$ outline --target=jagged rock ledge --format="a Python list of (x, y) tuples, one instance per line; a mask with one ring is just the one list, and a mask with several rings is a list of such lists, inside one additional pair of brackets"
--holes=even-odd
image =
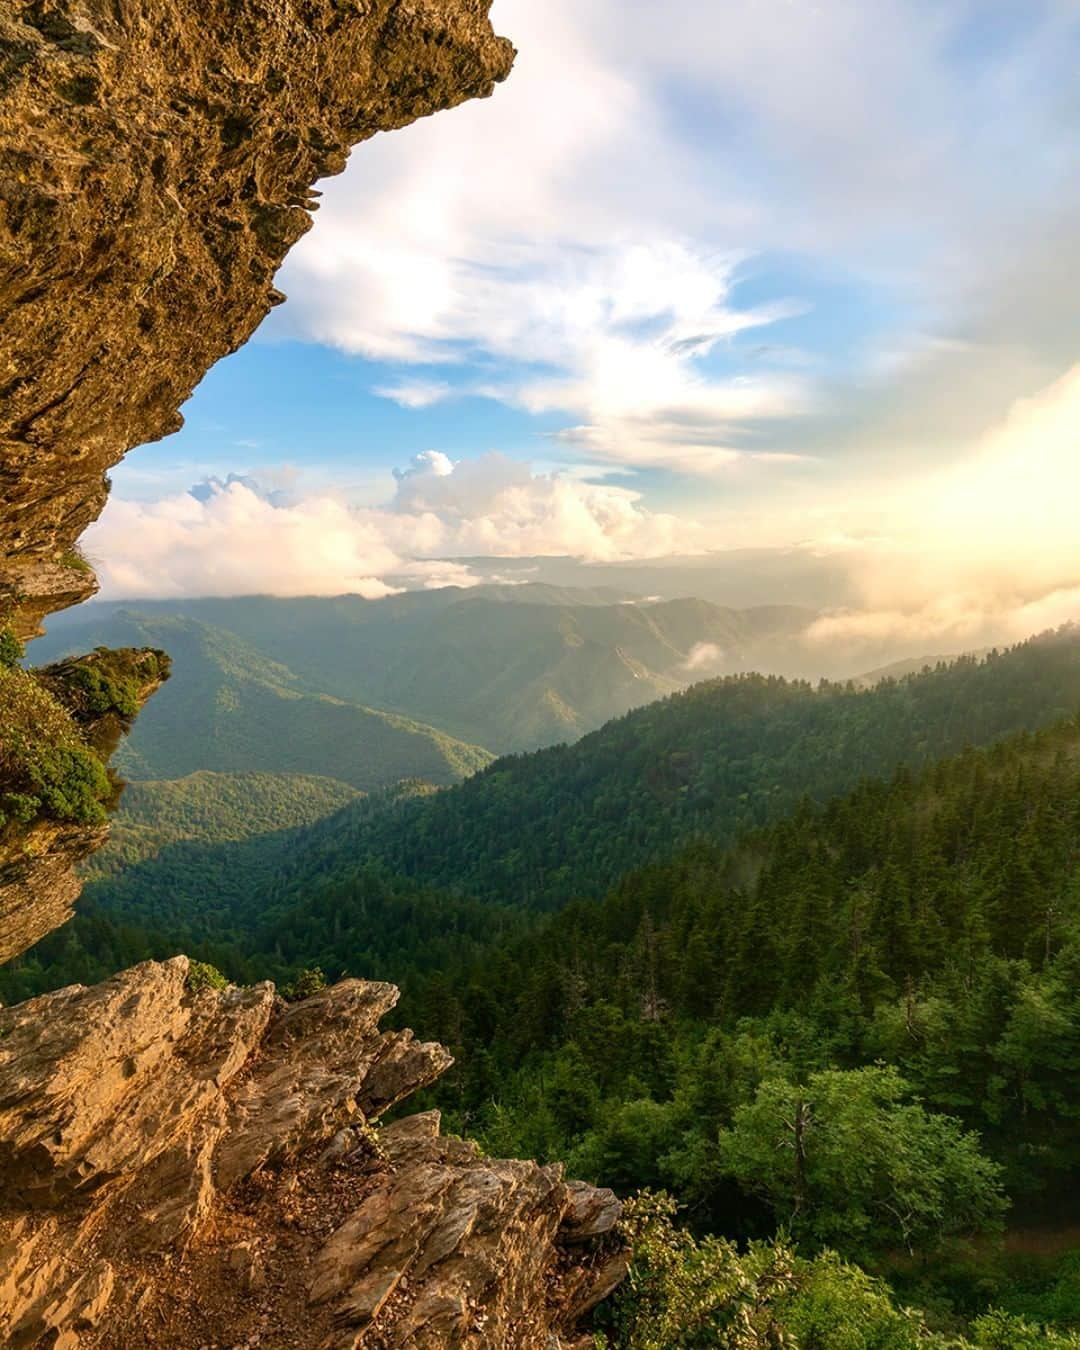
[(437, 1112), (413, 1115), (376, 1131), (372, 1122), (445, 1070), (451, 1057), (440, 1045), (417, 1042), (409, 1031), (379, 1031), (378, 1022), (398, 999), (394, 986), (351, 980), (290, 1006), (271, 987), (191, 990), (186, 957), (143, 964), (96, 988), (72, 987), (0, 1012), (0, 1340), (11, 1347), (290, 1347), (559, 1347), (578, 1343), (574, 1325), (622, 1279), (628, 1258), (612, 1234), (620, 1209), (612, 1192), (564, 1181), (559, 1167), (484, 1158), (473, 1144), (440, 1136)]
[(169, 675), (171, 662), (164, 652), (152, 649), (101, 650), (30, 672), (0, 663), (0, 962), (5, 962), (70, 918), (82, 885), (74, 866), (102, 845), (107, 834), (106, 812), (118, 796), (123, 782), (107, 771), (108, 760), (139, 709)]

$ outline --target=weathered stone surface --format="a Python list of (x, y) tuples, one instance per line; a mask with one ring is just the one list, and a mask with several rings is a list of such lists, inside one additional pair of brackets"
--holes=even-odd
[(52, 1205), (72, 1194), (153, 1162), (164, 1149), (187, 1138), (233, 1076), (244, 1067), (267, 1027), (275, 995), (270, 984), (221, 993), (207, 989), (194, 996), (186, 992), (187, 959), (180, 957), (165, 963), (144, 963), (112, 981), (90, 988), (76, 986), (0, 1011), (0, 1184), (5, 1195), (33, 1205)]
[(87, 0), (16, 0), (0, 14), (0, 454), (0, 591), (14, 601), (21, 629), (31, 632), (42, 614), (93, 592), (93, 577), (68, 556), (81, 531), (101, 512), (107, 490), (103, 475), (128, 449), (178, 429), (180, 405), (211, 364), (244, 342), (280, 296), (271, 282), (284, 253), (309, 226), (316, 179), (341, 172), (352, 144), (490, 91), (510, 70), (513, 48), (490, 30), (487, 0)]
[(451, 1061), (444, 1050), (377, 1026), (398, 995), (392, 986), (350, 980), (289, 1008), (267, 984), (244, 989), (190, 991), (187, 958), (141, 965), (92, 990), (76, 986), (0, 1012), (0, 1341), (17, 1346), (237, 1345), (253, 1338), (266, 1347), (556, 1347), (625, 1270), (625, 1255), (609, 1236), (620, 1212), (612, 1193), (564, 1181), (559, 1167), (483, 1158), (472, 1143), (440, 1136), (437, 1112), (414, 1115), (375, 1133), (372, 1122), (406, 1090), (420, 1088)]
[[(227, 1187), (269, 1162), (277, 1163), (333, 1136), (337, 1130), (358, 1116), (373, 1121), (404, 1097), (434, 1081), (453, 1061), (441, 1046), (415, 1043), (411, 1032), (379, 1033), (378, 1021), (397, 1002), (398, 990), (391, 985), (351, 980), (295, 1006), (277, 1020), (267, 1042), (272, 1052), (252, 1073), (237, 1094), (232, 1107), (228, 1135), (217, 1157), (218, 1180)], [(395, 1065), (392, 1090), (385, 1089), (387, 1059)]]
[(560, 1237), (566, 1244), (589, 1240), (609, 1231), (617, 1220), (621, 1211), (620, 1203), (612, 1190), (596, 1188), (580, 1182), (570, 1182), (569, 1187), (569, 1202), (560, 1229)]
[(16, 835), (16, 846), (5, 851), (9, 855), (0, 864), (0, 963), (9, 960), (70, 918), (83, 884), (74, 870), (77, 863), (102, 846), (108, 835), (107, 827), (62, 826), (46, 821)]

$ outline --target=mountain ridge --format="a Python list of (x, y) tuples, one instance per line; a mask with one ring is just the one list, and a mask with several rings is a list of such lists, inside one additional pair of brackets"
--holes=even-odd
[[(345, 808), (333, 818), (335, 832), (350, 839), (358, 856), (396, 875), (480, 898), (512, 900), (526, 908), (554, 908), (573, 896), (598, 895), (623, 871), (694, 835), (707, 832), (729, 839), (795, 808), (804, 794), (820, 802), (860, 780), (1051, 722), (1080, 708), (1080, 627), (1073, 626), (978, 660), (969, 658), (862, 690), (851, 684), (817, 686), (770, 677), (741, 676), (706, 682), (624, 715), (575, 743), (501, 758), (451, 791), (376, 814)], [(628, 820), (620, 846), (611, 850), (608, 821)], [(315, 849), (322, 824), (310, 833)]]
[(743, 611), (726, 609), (689, 596), (659, 603), (614, 593), (529, 584), (414, 592), (372, 601), (355, 596), (294, 598), (244, 597), (146, 602), (98, 602), (58, 621), (35, 649), (46, 654), (93, 643), (111, 643), (133, 629), (164, 634), (163, 626), (179, 616), (229, 634), (253, 651), (252, 663), (277, 663), (296, 676), (296, 686), (420, 721), (453, 737), (503, 753), (571, 740), (632, 708), (684, 687), (705, 672), (773, 665), (815, 616), (795, 606), (763, 606)]

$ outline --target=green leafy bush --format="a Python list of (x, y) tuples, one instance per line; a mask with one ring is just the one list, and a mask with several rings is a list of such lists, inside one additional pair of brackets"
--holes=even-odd
[(91, 656), (61, 662), (38, 671), (36, 676), (80, 722), (91, 723), (109, 714), (116, 714), (127, 722), (138, 713), (146, 687), (168, 677), (170, 663), (165, 653), (146, 649), (123, 649), (115, 651), (99, 647)]
[(0, 628), (0, 666), (7, 667), (13, 667), (17, 665), (24, 653), (23, 645), (9, 626)]
[(187, 988), (194, 993), (207, 989), (223, 990), (228, 987), (229, 983), (225, 976), (214, 966), (206, 962), (191, 960), (186, 981)]
[(98, 665), (86, 665), (73, 668), (69, 677), (69, 683), (81, 696), (81, 700), (89, 713), (101, 715), (113, 711), (127, 717), (133, 717), (139, 709), (139, 687), (134, 680), (118, 678)]
[(973, 1327), (974, 1343), (981, 1350), (1080, 1350), (1080, 1334), (1068, 1331), (1060, 1331), (1019, 1318), (1000, 1310), (993, 1310), (976, 1321)]
[(674, 1223), (676, 1204), (668, 1195), (644, 1192), (627, 1202), (619, 1231), (634, 1251), (629, 1276), (600, 1317), (607, 1324), (597, 1343), (617, 1350), (756, 1350), (760, 1347), (796, 1346), (826, 1350), (933, 1350), (966, 1344), (935, 1337), (916, 1311), (895, 1306), (885, 1285), (828, 1251), (810, 1260), (800, 1257), (785, 1235), (769, 1243), (751, 1243), (743, 1253), (729, 1240), (710, 1236), (699, 1241)]
[(301, 1001), (316, 994), (327, 987), (327, 980), (322, 970), (318, 967), (304, 968), (295, 976), (293, 980), (281, 989), (282, 997), (291, 1002)]

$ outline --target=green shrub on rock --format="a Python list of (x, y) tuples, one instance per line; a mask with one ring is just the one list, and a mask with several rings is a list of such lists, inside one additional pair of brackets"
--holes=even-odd
[(213, 965), (205, 962), (191, 960), (189, 966), (186, 982), (186, 987), (194, 994), (206, 989), (222, 990), (228, 987), (229, 982), (223, 974)]
[(29, 674), (15, 667), (0, 664), (0, 787), (0, 827), (16, 820), (25, 823), (38, 814), (60, 821), (94, 825), (105, 820), (105, 805), (113, 792), (104, 764), (82, 739), (70, 718), (51, 693)]
[(9, 668), (17, 666), (24, 653), (23, 645), (9, 626), (0, 628), (0, 666)]
[(327, 981), (323, 972), (318, 966), (301, 970), (290, 983), (281, 988), (281, 994), (287, 1001), (296, 1002), (311, 997), (327, 987)]
[(137, 714), (148, 688), (169, 676), (169, 661), (165, 653), (150, 649), (123, 649), (115, 651), (99, 647), (89, 656), (61, 662), (38, 671), (36, 676), (79, 722), (89, 724), (112, 713), (128, 723)]

